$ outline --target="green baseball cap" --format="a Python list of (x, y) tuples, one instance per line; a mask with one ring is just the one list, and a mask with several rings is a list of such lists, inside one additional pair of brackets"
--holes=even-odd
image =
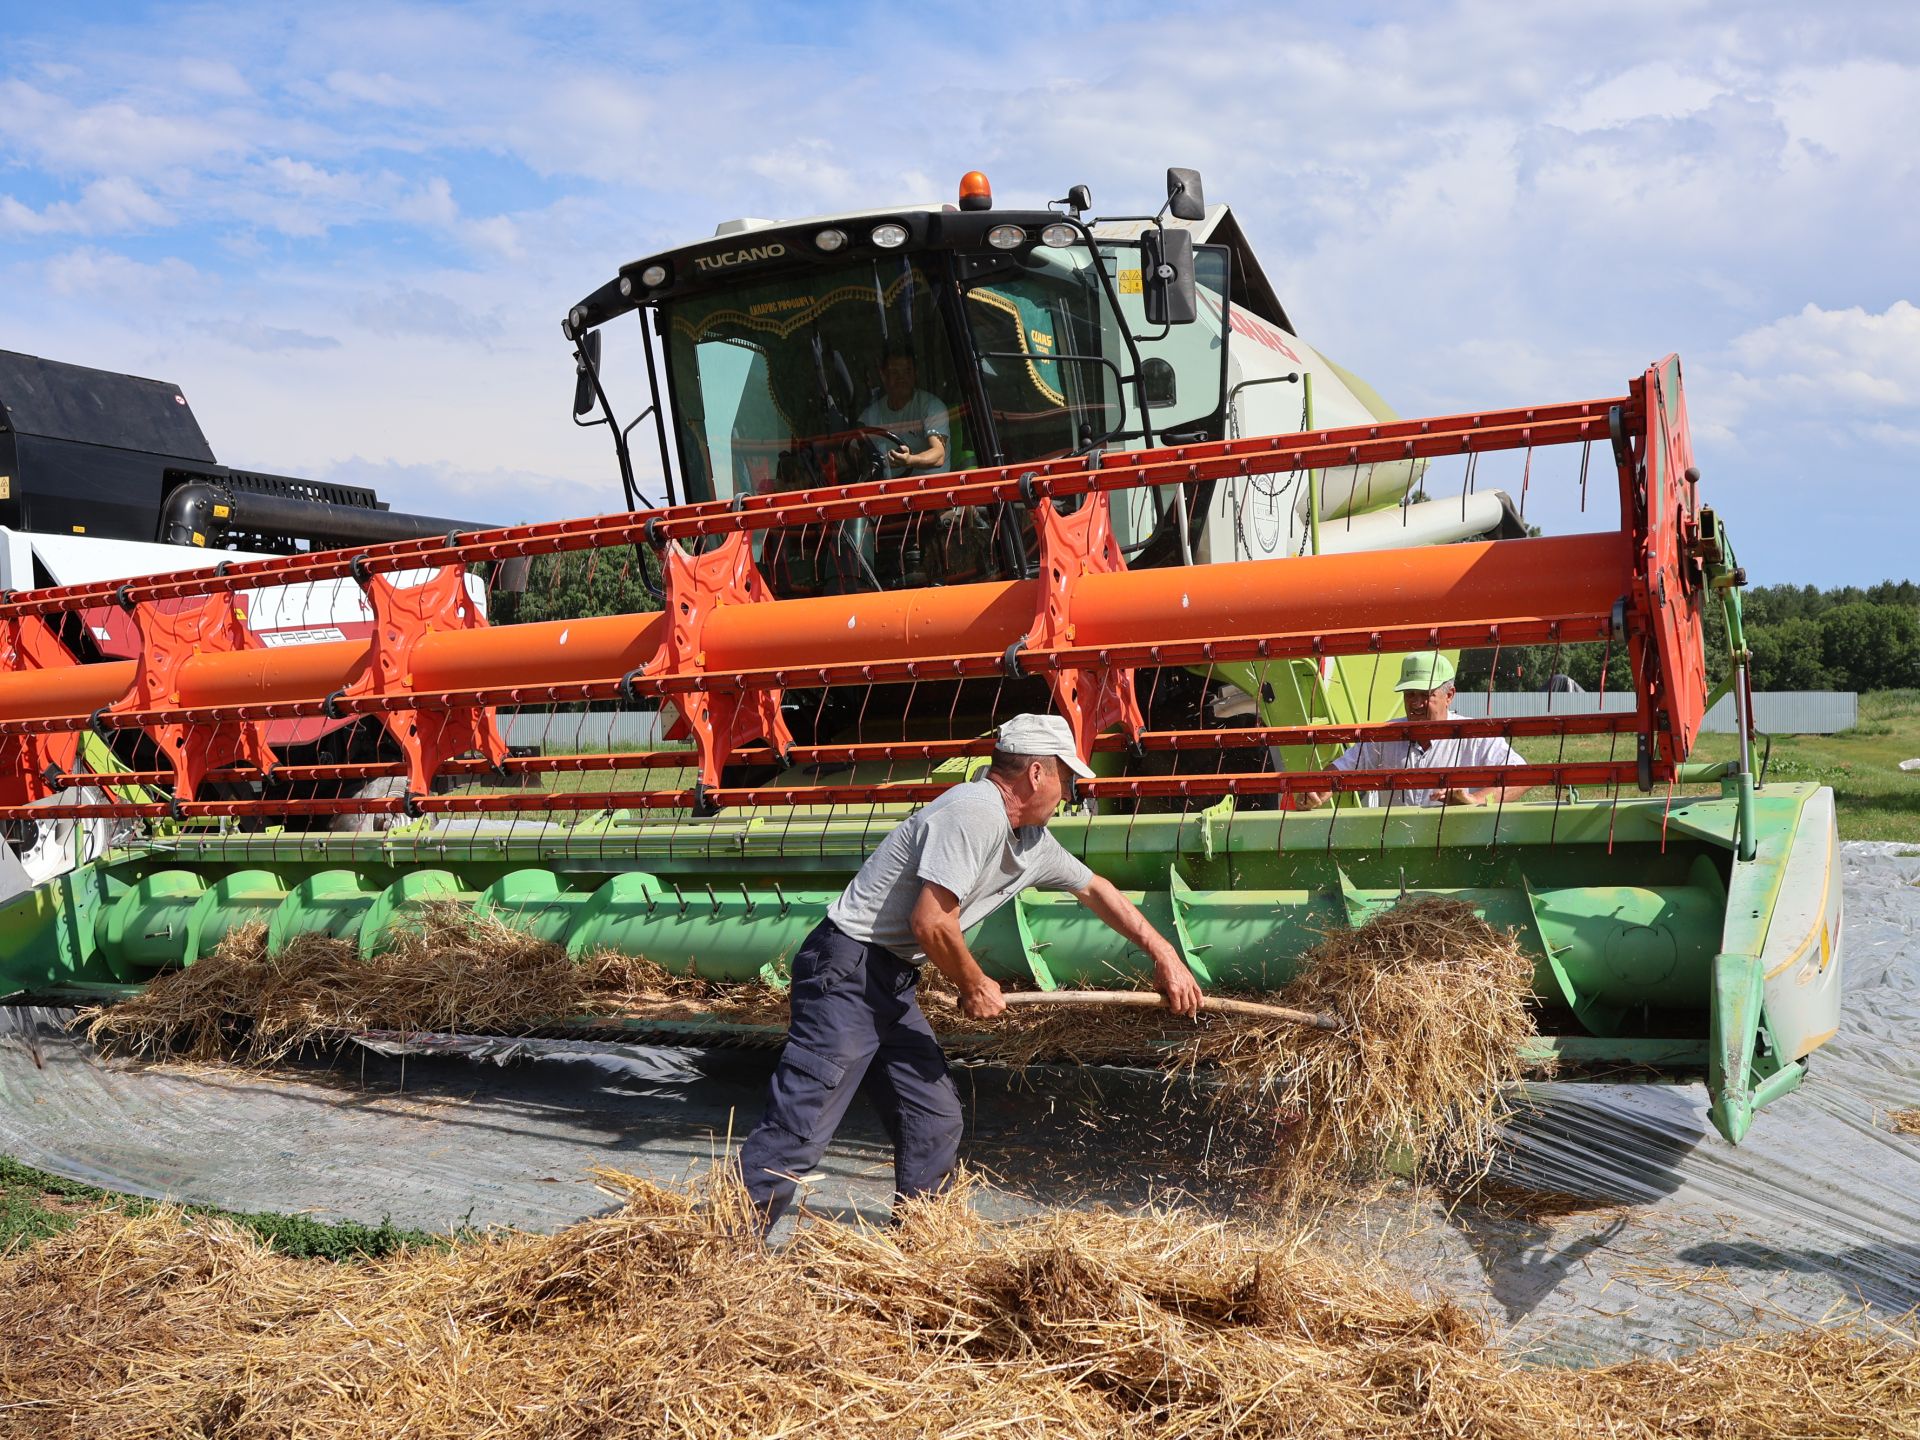
[(1446, 656), (1437, 652), (1420, 652), (1403, 657), (1399, 680), (1395, 687), (1396, 691), (1432, 691), (1452, 683), (1455, 677), (1455, 666)]

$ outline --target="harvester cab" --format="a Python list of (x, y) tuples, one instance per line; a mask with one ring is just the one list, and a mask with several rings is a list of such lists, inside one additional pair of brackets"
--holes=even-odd
[[(628, 434), (650, 417), (664, 490), (671, 501), (740, 503), (810, 489), (903, 479), (931, 491), (953, 471), (1066, 462), (1099, 465), (1130, 452), (1394, 419), (1372, 388), (1301, 341), (1231, 211), (1206, 204), (1197, 171), (1169, 169), (1166, 201), (1154, 215), (1090, 219), (1087, 186), (1041, 210), (996, 210), (985, 175), (968, 173), (958, 202), (779, 222), (725, 221), (710, 238), (636, 260), (569, 312), (563, 329), (576, 346), (576, 420), (593, 411), (610, 431), (629, 496), (636, 492)], [(1425, 462), (1411, 459), (1266, 474), (1241, 489), (1205, 479), (1112, 493), (1110, 539), (1131, 569), (1227, 563), (1525, 534), (1511, 499), (1495, 486), (1440, 500), (1414, 494)], [(1004, 503), (851, 517), (757, 536), (754, 556), (772, 594), (785, 598), (1036, 577), (1042, 546), (1028, 505)], [(1369, 663), (1226, 665), (1155, 691), (1162, 714), (1258, 715), (1270, 725), (1366, 721), (1396, 714), (1392, 669)], [(638, 315), (652, 397), (637, 421), (619, 421), (602, 377), (601, 327)], [(1332, 757), (1310, 749), (1276, 758), (1307, 769)]]
[[(1840, 1020), (1842, 909), (1832, 791), (1754, 774), (1737, 567), (1722, 523), (1701, 502), (1677, 357), (1598, 398), (1406, 420), (1297, 335), (1230, 212), (1203, 204), (1197, 175), (1173, 171), (1160, 214), (1091, 220), (1084, 186), (1048, 209), (1000, 210), (974, 175), (958, 201), (777, 224), (753, 220), (633, 263), (568, 312), (580, 422), (610, 429), (628, 512), (242, 561), (211, 571), (39, 588), (0, 598), (0, 821), (114, 820), (131, 831), (109, 851), (0, 907), (0, 994), (117, 995), (261, 922), (271, 950), (317, 932), (380, 950), (425, 900), (474, 905), (582, 956), (613, 948), (716, 982), (784, 979), (785, 962), (890, 825), (979, 766), (1005, 714), (1053, 708), (1097, 772), (1054, 833), (1143, 908), (1209, 990), (1277, 990), (1328, 928), (1358, 925), (1412, 893), (1455, 897), (1516, 937), (1534, 959), (1540, 1057), (1577, 1072), (1703, 1079), (1716, 1126), (1737, 1142), (1760, 1107), (1793, 1091)], [(1027, 893), (968, 936), (989, 975), (1039, 990), (1137, 986), (1145, 962), (1069, 898)], [(276, 649), (233, 621), (241, 594), (322, 584), (349, 588), (372, 617), (366, 633)], [(1409, 720), (1395, 687), (1406, 655), (1479, 657), (1486, 701)], [(1533, 647), (1543, 674), (1585, 672), (1599, 691), (1508, 713), (1491, 681), (1517, 647)], [(506, 616), (470, 588), (525, 562), (548, 598), (617, 587), (632, 603)], [(601, 336), (634, 314), (653, 402), (634, 416), (609, 401)], [(274, 735), (345, 722), (374, 743), (369, 758), (290, 764)], [(138, 652), (125, 660), (79, 653), (61, 639), (73, 617), (110, 605), (129, 617)], [(137, 734), (152, 762), (135, 776), (75, 772), (81, 733)], [(1705, 766), (1693, 754), (1707, 708), (1726, 693), (1741, 716), (1738, 758)], [(1529, 492), (1564, 496), (1577, 533), (1530, 535), (1519, 516)], [(667, 503), (643, 506), (629, 436), (649, 421)], [(1730, 673), (1708, 676), (1706, 626), (1727, 627)], [(370, 815), (396, 822), (383, 833), (317, 833), (311, 826)], [(734, 1032), (693, 1018), (677, 1030), (714, 1042)], [(1480, 473), (1504, 460), (1521, 506)]]
[[(637, 312), (660, 355), (649, 407), (668, 499), (697, 502), (1110, 453), (1392, 418), (1372, 390), (1301, 342), (1228, 208), (1204, 205), (1196, 172), (1176, 169), (1158, 215), (1088, 220), (1086, 187), (1049, 210), (996, 210), (977, 171), (962, 184), (961, 203), (773, 222), (749, 218), (722, 223), (713, 237), (636, 260), (568, 313), (580, 375), (576, 416), (605, 405), (598, 328)], [(1263, 558), (1312, 546), (1305, 489), (1254, 525), (1217, 503), (1210, 487), (1134, 497), (1115, 514), (1116, 537), (1136, 564)], [(1398, 509), (1421, 469), (1412, 463), (1320, 477), (1318, 519)], [(890, 461), (902, 436), (883, 422), (906, 414), (887, 392), (884, 368), (894, 355), (911, 361), (914, 423), (944, 425), (947, 443), (939, 461)], [(878, 572), (863, 565), (809, 583), (860, 588), (907, 584), (899, 554), (886, 555)], [(996, 578), (1033, 570), (1032, 550), (1008, 532), (986, 557)], [(1487, 534), (1505, 523), (1498, 498), (1485, 496), (1451, 530)], [(627, 432), (608, 407), (600, 416), (621, 446)], [(1421, 544), (1438, 536), (1393, 518)], [(1340, 545), (1364, 549), (1368, 538), (1343, 534)]]

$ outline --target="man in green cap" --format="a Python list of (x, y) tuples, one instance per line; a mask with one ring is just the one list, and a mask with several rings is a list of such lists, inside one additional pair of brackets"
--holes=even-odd
[[(1476, 768), (1525, 763), (1516, 750), (1501, 736), (1463, 738), (1367, 740), (1350, 747), (1329, 767), (1335, 771)], [(1408, 721), (1455, 719), (1450, 707), (1455, 692), (1453, 663), (1438, 651), (1405, 655), (1396, 689), (1402, 696)], [(1479, 805), (1520, 799), (1528, 788), (1522, 786), (1394, 790), (1386, 798), (1389, 806)], [(1299, 803), (1309, 807), (1326, 803), (1330, 792), (1302, 792)], [(1378, 792), (1369, 792), (1365, 803), (1380, 804)]]

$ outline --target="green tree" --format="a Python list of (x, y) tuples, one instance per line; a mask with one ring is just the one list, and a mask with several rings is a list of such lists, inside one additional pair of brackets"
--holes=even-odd
[(1752, 657), (1752, 686), (1757, 690), (1798, 690), (1831, 688), (1835, 682), (1823, 663), (1823, 638), (1820, 622), (1797, 617), (1769, 625), (1748, 627), (1748, 642)]
[(497, 623), (521, 623), (653, 611), (660, 607), (649, 587), (658, 588), (658, 565), (651, 553), (636, 554), (637, 547), (622, 547), (533, 557), (527, 567), (523, 589), (516, 592), (504, 590), (504, 568), (494, 576), (490, 615)]
[(1833, 607), (1818, 619), (1821, 658), (1824, 667), (1844, 689), (1872, 690), (1920, 686), (1920, 614), (1911, 608), (1856, 600)]

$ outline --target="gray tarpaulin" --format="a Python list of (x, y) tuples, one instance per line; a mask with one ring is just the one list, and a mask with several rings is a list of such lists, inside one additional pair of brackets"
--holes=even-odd
[[(1537, 1085), (1498, 1162), (1503, 1179), (1587, 1200), (1558, 1218), (1532, 1221), (1406, 1194), (1329, 1219), (1326, 1242), (1384, 1251), (1411, 1276), (1479, 1304), (1498, 1328), (1550, 1357), (1594, 1361), (1766, 1326), (1803, 1322), (1862, 1300), (1898, 1313), (1920, 1303), (1920, 1139), (1890, 1132), (1886, 1111), (1920, 1104), (1920, 863), (1897, 845), (1847, 845), (1847, 1005), (1842, 1034), (1816, 1055), (1807, 1085), (1761, 1113), (1744, 1145), (1731, 1148), (1710, 1129), (1702, 1091), (1693, 1086)], [(61, 1028), (62, 1012), (0, 1011), (0, 1153), (109, 1188), (246, 1209), (300, 1211), (443, 1230), (461, 1223), (553, 1228), (607, 1206), (586, 1172), (596, 1163), (667, 1179), (697, 1173), (756, 1117), (773, 1054), (559, 1042), (488, 1042), (345, 1052), (330, 1066), (257, 1075), (222, 1066), (137, 1066), (104, 1062)], [(984, 1203), (1003, 1215), (1038, 1206), (1136, 1203), (1179, 1194), (1214, 1209), (1248, 1202), (1246, 1173), (1221, 1148), (1195, 1098), (1142, 1071), (1061, 1067), (1014, 1076), (981, 1067), (960, 1072), (970, 1117), (967, 1157), (1004, 1187)], [(881, 1214), (890, 1189), (890, 1156), (879, 1126), (858, 1107), (811, 1192), (815, 1208)]]

